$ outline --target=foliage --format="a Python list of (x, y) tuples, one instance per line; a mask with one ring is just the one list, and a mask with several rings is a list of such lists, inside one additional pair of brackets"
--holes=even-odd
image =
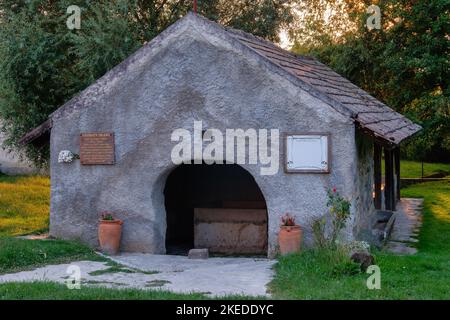
[(380, 251), (373, 252), (378, 265), (381, 270), (381, 290), (368, 290), (366, 283), (369, 274), (363, 273), (348, 275), (352, 267), (345, 268), (345, 259), (342, 265), (337, 259), (331, 260), (327, 254), (322, 254), (317, 250), (310, 250), (297, 254), (280, 257), (279, 261), (275, 267), (276, 275), (270, 286), (271, 292), (274, 297), (282, 299), (439, 299), (446, 300), (450, 291), (448, 276), (450, 272), (450, 252), (447, 247), (450, 240), (450, 183), (446, 181), (416, 184), (402, 190), (402, 197), (424, 197), (423, 224), (420, 230), (417, 254), (409, 256), (400, 256)]
[(350, 19), (353, 11), (349, 1), (321, 0), (303, 0), (297, 2), (294, 6), (294, 10), (295, 17), (293, 22), (290, 26), (289, 35), (293, 42), (293, 51), (300, 53), (309, 53), (311, 50), (323, 48), (337, 43), (341, 43), (344, 37), (358, 29), (354, 19)]
[[(404, 155), (417, 160), (422, 159), (433, 161), (448, 161), (450, 157), (450, 108), (448, 82), (450, 78), (449, 73), (448, 48), (449, 0), (396, 0), (378, 1), (356, 0), (331, 1), (325, 0), (307, 0), (308, 8), (306, 16), (309, 20), (320, 23), (308, 23), (303, 27), (311, 37), (302, 37), (302, 33), (291, 33), (295, 40), (294, 51), (313, 55), (388, 105), (416, 121), (424, 127), (423, 133), (409, 143)], [(371, 3), (380, 6), (382, 17), (382, 30), (368, 30), (365, 25), (368, 15), (365, 10)]]
[(109, 221), (113, 221), (115, 220), (113, 216), (113, 213), (109, 211), (103, 211), (101, 214), (101, 220)]
[[(80, 0), (1, 0), (0, 6), (0, 117), (3, 121), (1, 130), (8, 136), (3, 146), (9, 149), (23, 149), (25, 156), (39, 165), (46, 165), (49, 154), (48, 147), (21, 146), (18, 142), (23, 135), (46, 120), (51, 113), (81, 90), (85, 88), (189, 11), (192, 7), (192, 0), (102, 0), (98, 1)], [(199, 1), (199, 13), (215, 21), (256, 34), (271, 40), (277, 40), (280, 28), (287, 26), (292, 20), (291, 5), (295, 0), (259, 0), (255, 1), (237, 0), (231, 2), (227, 0)], [(70, 5), (78, 5), (81, 9), (81, 30), (70, 30), (66, 27), (67, 9)]]
[(284, 226), (295, 226), (295, 217), (291, 216), (289, 213), (286, 213), (281, 219), (281, 225)]
[(333, 244), (335, 242), (339, 233), (345, 226), (346, 221), (350, 215), (350, 202), (342, 197), (336, 189), (335, 187), (331, 190), (327, 190), (328, 198), (327, 205), (330, 209), (329, 210), (331, 218), (332, 226), (332, 230), (330, 240)]
[[(335, 187), (331, 190), (327, 190), (328, 199), (327, 202), (327, 207), (329, 207), (329, 219), (325, 216), (313, 219), (311, 223), (315, 245), (319, 248), (331, 248), (336, 246), (336, 241), (340, 232), (345, 226), (346, 221), (350, 215), (350, 202), (342, 197)], [(330, 231), (327, 236), (327, 221), (331, 222)]]
[[(54, 109), (65, 101), (67, 97), (75, 93), (75, 86), (68, 62), (71, 58), (68, 53), (69, 43), (64, 31), (59, 26), (64, 24), (63, 16), (49, 11), (49, 15), (45, 15), (47, 7), (54, 7), (50, 1), (40, 5), (40, 1), (2, 1), (0, 5), (0, 12), (4, 11), (0, 21), (0, 117), (2, 121), (2, 131), (6, 133), (8, 138), (5, 142), (5, 148), (19, 148), (18, 139), (30, 129), (41, 124)], [(29, 158), (38, 164), (45, 164), (48, 157), (48, 149), (37, 149), (27, 148), (25, 154)]]
[(326, 221), (327, 221), (325, 216), (322, 216), (324, 217), (314, 218), (311, 222), (311, 228), (313, 236), (314, 242), (315, 247), (320, 248), (325, 248), (329, 246), (328, 244), (329, 244), (326, 234)]

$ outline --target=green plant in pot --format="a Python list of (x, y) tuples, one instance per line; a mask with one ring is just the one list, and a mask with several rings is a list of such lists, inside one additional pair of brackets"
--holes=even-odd
[(120, 243), (122, 231), (122, 227), (123, 221), (119, 219), (115, 219), (113, 213), (108, 211), (102, 212), (99, 220), (98, 235), (100, 247), (102, 252), (112, 255), (118, 254), (120, 249)]

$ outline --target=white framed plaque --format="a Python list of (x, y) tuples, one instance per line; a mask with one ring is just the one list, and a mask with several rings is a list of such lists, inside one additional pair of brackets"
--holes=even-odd
[(331, 146), (330, 135), (325, 133), (303, 133), (299, 134), (285, 134), (285, 172), (290, 173), (330, 173), (330, 154)]

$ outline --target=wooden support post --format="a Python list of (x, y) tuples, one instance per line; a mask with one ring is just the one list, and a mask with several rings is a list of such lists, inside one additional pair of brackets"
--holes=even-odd
[(422, 159), (421, 164), (421, 178), (423, 181), (424, 175), (424, 162)]
[(400, 186), (401, 188), (400, 180), (401, 176), (400, 175), (400, 147), (397, 147), (394, 152), (395, 171), (396, 177), (396, 200), (400, 200)]
[(381, 210), (381, 187), (382, 181), (381, 158), (382, 148), (379, 144), (375, 143), (374, 144), (374, 193), (375, 191), (374, 205), (377, 210)]
[(385, 200), (385, 210), (395, 210), (395, 206), (394, 185), (394, 171), (393, 158), (393, 154), (392, 150), (384, 148), (385, 166), (385, 186), (384, 190)]

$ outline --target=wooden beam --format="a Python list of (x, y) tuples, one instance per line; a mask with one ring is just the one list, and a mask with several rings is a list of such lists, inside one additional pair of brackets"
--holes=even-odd
[(395, 204), (394, 181), (394, 171), (393, 154), (392, 150), (384, 149), (385, 165), (385, 186), (384, 190), (385, 200), (385, 210), (395, 210)]
[(48, 119), (43, 123), (26, 134), (22, 137), (19, 141), (20, 144), (25, 145), (32, 142), (51, 130), (53, 124), (51, 119)]
[(382, 181), (381, 158), (382, 148), (379, 144), (375, 143), (374, 144), (374, 154), (373, 158), (374, 162), (374, 193), (375, 191), (374, 205), (377, 210), (381, 209), (381, 187)]
[(394, 160), (395, 166), (396, 184), (396, 200), (400, 200), (400, 186), (401, 188), (400, 181), (401, 183), (400, 177), (401, 179), (400, 172), (400, 147), (396, 147), (398, 148), (394, 149)]

